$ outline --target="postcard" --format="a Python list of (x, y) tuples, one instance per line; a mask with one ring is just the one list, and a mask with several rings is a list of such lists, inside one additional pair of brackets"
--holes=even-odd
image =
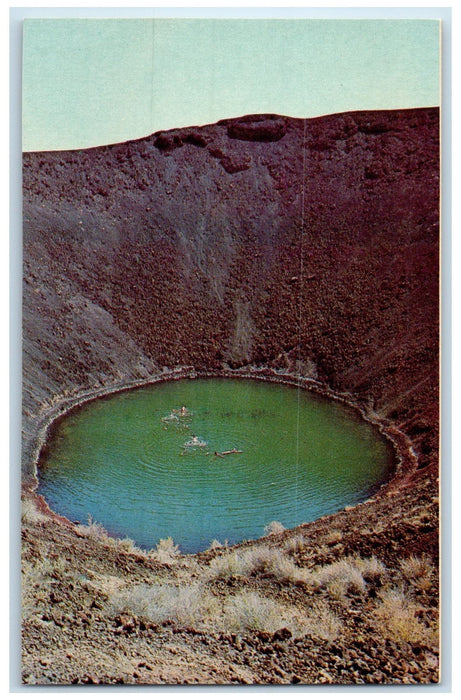
[(26, 686), (200, 686), (434, 685), (440, 683), (440, 454), (440, 19), (77, 17), (26, 17), (23, 26), (22, 556), (22, 683)]

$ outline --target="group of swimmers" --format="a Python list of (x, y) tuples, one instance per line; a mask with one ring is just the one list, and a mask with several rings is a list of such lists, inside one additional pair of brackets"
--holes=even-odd
[[(162, 418), (162, 422), (169, 422), (180, 423), (188, 425), (187, 421), (181, 421), (181, 419), (189, 418), (194, 414), (185, 406), (183, 406), (179, 409), (173, 409), (168, 416)], [(184, 445), (185, 448), (196, 447), (205, 447), (207, 444), (207, 442), (198, 438), (194, 433), (192, 436)]]
[[(193, 415), (187, 408), (186, 406), (183, 406), (179, 409), (173, 409), (168, 416), (162, 418), (162, 422), (179, 422), (183, 418), (189, 417)], [(184, 448), (205, 447), (209, 444), (204, 440), (202, 440), (193, 433), (191, 437), (184, 445)], [(215, 451), (213, 456), (220, 457), (230, 454), (241, 453), (242, 451), (235, 448), (221, 452)]]
[(192, 415), (190, 411), (184, 406), (179, 409), (173, 409), (168, 416), (162, 418), (163, 422), (175, 421), (179, 421), (181, 417), (186, 417)]

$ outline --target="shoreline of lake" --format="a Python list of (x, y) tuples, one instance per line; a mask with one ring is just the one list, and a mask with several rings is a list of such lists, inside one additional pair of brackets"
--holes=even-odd
[[(288, 373), (282, 373), (267, 367), (206, 372), (187, 367), (162, 372), (146, 380), (135, 380), (122, 382), (112, 386), (84, 392), (71, 398), (64, 397), (57, 401), (55, 406), (41, 417), (37, 424), (32, 477), (23, 481), (22, 492), (35, 495), (46, 509), (53, 512), (42, 496), (36, 493), (39, 484), (38, 475), (41, 460), (46, 452), (49, 435), (55, 425), (86, 404), (110, 396), (162, 383), (188, 379), (211, 378), (246, 379), (286, 385), (315, 393), (327, 399), (343, 403), (360, 415), (363, 420), (374, 426), (387, 441), (392, 445), (395, 456), (394, 468), (390, 479), (379, 488), (373, 499), (390, 488), (395, 481), (408, 477), (417, 466), (417, 460), (411, 443), (406, 435), (396, 427), (381, 419), (367, 407), (354, 400), (350, 394), (336, 392), (313, 378), (296, 376)], [(65, 516), (54, 514), (70, 523)]]

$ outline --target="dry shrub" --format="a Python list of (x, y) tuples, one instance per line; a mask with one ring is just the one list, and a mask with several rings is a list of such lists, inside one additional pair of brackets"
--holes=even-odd
[(282, 628), (287, 628), (294, 634), (299, 634), (306, 624), (305, 619), (295, 607), (287, 607), (272, 599), (264, 597), (253, 591), (245, 591), (229, 597), (225, 601), (223, 609), (223, 624), (226, 630), (234, 632), (241, 632), (247, 630), (256, 630), (272, 632)]
[(179, 546), (174, 543), (172, 537), (168, 537), (164, 539), (160, 539), (156, 546), (156, 550), (151, 550), (150, 554), (154, 556), (156, 559), (162, 563), (169, 563), (176, 557), (180, 554)]
[(302, 570), (297, 567), (292, 560), (277, 549), (265, 545), (261, 545), (242, 552), (230, 552), (216, 558), (211, 561), (206, 574), (208, 580), (215, 578), (229, 578), (233, 576), (249, 576), (264, 573), (272, 574), (279, 579), (298, 579), (302, 577)]
[[(109, 595), (111, 600), (110, 607), (111, 613), (129, 613), (146, 618), (158, 624), (169, 621), (185, 627), (240, 633), (250, 630), (259, 630), (272, 633), (282, 628), (287, 628), (295, 636), (303, 636), (307, 634), (330, 641), (336, 638), (341, 630), (342, 623), (325, 602), (320, 601), (307, 612), (294, 605), (285, 604), (254, 591), (243, 590), (236, 594), (220, 598), (212, 594), (204, 582), (188, 586), (170, 584), (138, 585), (130, 589), (117, 590), (113, 588)], [(231, 571), (242, 570), (242, 557), (236, 559), (236, 552), (231, 555), (216, 559), (225, 561)], [(260, 551), (258, 556), (262, 557), (264, 553)]]
[(374, 556), (370, 558), (364, 559), (357, 557), (355, 560), (355, 565), (362, 575), (366, 582), (382, 583), (383, 580), (386, 576), (387, 570), (384, 564)]
[(214, 597), (209, 594), (200, 584), (180, 587), (166, 584), (160, 585), (147, 585), (143, 584), (130, 589), (126, 589), (112, 596), (112, 607), (117, 612), (130, 612), (136, 615), (142, 616), (156, 623), (168, 621), (174, 621), (185, 626), (200, 626), (204, 624), (205, 619), (215, 615), (218, 611), (217, 604)]
[(99, 523), (93, 520), (91, 516), (88, 516), (88, 525), (83, 525), (81, 524), (76, 526), (77, 532), (89, 538), (90, 539), (102, 542), (106, 542), (111, 541), (115, 542), (108, 534), (105, 528)]
[(301, 535), (296, 535), (288, 540), (285, 544), (285, 548), (288, 554), (297, 554), (302, 552), (307, 543), (306, 539)]
[(207, 580), (219, 578), (227, 579), (236, 576), (241, 576), (245, 575), (245, 562), (243, 556), (235, 552), (229, 552), (222, 556), (214, 558), (210, 563), (206, 571), (205, 576)]
[(110, 536), (109, 534), (103, 525), (93, 520), (91, 516), (88, 516), (88, 524), (86, 525), (80, 524), (75, 527), (78, 533), (90, 539), (122, 550), (127, 553), (135, 553), (138, 555), (146, 555), (146, 552), (137, 546), (131, 538), (126, 538), (120, 539)]
[(271, 521), (269, 524), (264, 527), (264, 531), (265, 535), (270, 535), (279, 534), (285, 531), (286, 528), (283, 525), (283, 524), (277, 521)]
[(285, 620), (282, 615), (280, 608), (274, 601), (264, 598), (255, 592), (243, 592), (229, 597), (226, 601), (224, 607), (225, 626), (230, 630), (236, 632), (244, 630), (257, 630), (274, 631), (285, 625)]
[(169, 554), (174, 557), (180, 553), (179, 546), (174, 543), (172, 537), (168, 537), (164, 539), (160, 539), (156, 546), (156, 552), (164, 552)]
[(245, 552), (245, 563), (248, 574), (269, 573), (273, 574), (278, 578), (290, 578), (296, 568), (293, 562), (277, 549), (271, 548), (263, 545)]
[(48, 517), (40, 511), (33, 499), (29, 498), (24, 498), (21, 503), (21, 519), (23, 523), (27, 523), (34, 524), (46, 521)]
[(431, 558), (424, 554), (420, 557), (418, 557), (413, 555), (402, 562), (400, 568), (403, 575), (410, 584), (421, 591), (427, 590), (431, 585), (434, 569)]
[(117, 543), (124, 552), (135, 554), (139, 556), (141, 555), (145, 556), (146, 552), (137, 546), (134, 541), (130, 538), (126, 538), (118, 540), (117, 539)]
[[(284, 627), (288, 628), (294, 634), (303, 634), (319, 626), (319, 617), (316, 613), (309, 619), (295, 607), (286, 606), (250, 590), (226, 597), (221, 601), (200, 584), (190, 586), (158, 585), (143, 585), (113, 593), (111, 597), (111, 610), (112, 614), (129, 613), (143, 617), (158, 624), (170, 621), (185, 627), (221, 631), (241, 632), (249, 630), (261, 630), (272, 632)], [(322, 634), (331, 634), (331, 624), (324, 615), (321, 622)]]
[(429, 627), (417, 618), (418, 609), (413, 600), (400, 589), (393, 589), (381, 592), (380, 597), (381, 601), (376, 608), (375, 613), (378, 625), (382, 633), (394, 641), (423, 644), (433, 646), (438, 644), (437, 631), (435, 627)]
[(342, 622), (329, 607), (326, 603), (321, 601), (313, 607), (307, 618), (305, 633), (324, 639), (328, 641), (332, 641), (338, 637), (342, 628)]
[(295, 606), (289, 606), (252, 591), (243, 591), (226, 599), (223, 610), (223, 623), (226, 629), (235, 632), (241, 632), (247, 630), (258, 630), (272, 633), (282, 628), (287, 628), (295, 636), (303, 636), (307, 634), (330, 641), (338, 637), (343, 624), (325, 603), (318, 603), (307, 615)]
[(366, 587), (365, 580), (356, 560), (349, 558), (345, 558), (316, 569), (312, 573), (312, 577), (314, 584), (322, 588), (326, 588), (334, 597), (341, 597), (350, 592), (363, 592)]

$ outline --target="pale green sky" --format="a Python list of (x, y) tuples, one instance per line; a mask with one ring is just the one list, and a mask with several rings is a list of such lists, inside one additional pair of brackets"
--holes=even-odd
[(24, 23), (23, 102), (23, 150), (49, 150), (86, 147), (138, 138), (162, 129), (211, 123), (221, 119), (250, 113), (271, 112), (297, 117), (310, 117), (351, 110), (404, 108), (439, 105), (439, 21), (423, 20), (194, 19), (26, 19)]

